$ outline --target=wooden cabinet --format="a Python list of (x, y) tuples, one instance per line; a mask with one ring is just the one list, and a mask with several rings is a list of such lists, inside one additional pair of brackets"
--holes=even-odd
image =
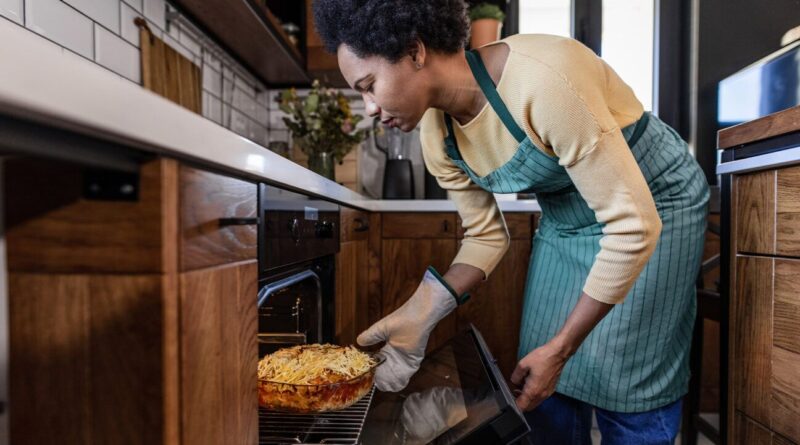
[[(429, 341), (428, 350), (438, 347), (469, 323), (474, 323), (482, 333), (505, 375), (509, 375), (516, 364), (521, 313), (524, 287), (532, 244), (532, 234), (535, 229), (535, 215), (528, 213), (506, 213), (505, 217), (512, 240), (508, 252), (489, 278), (473, 293), (471, 299), (437, 325)], [(404, 303), (416, 289), (427, 267), (431, 265), (442, 273), (446, 272), (456, 254), (463, 236), (460, 220), (454, 212), (439, 213), (385, 213), (380, 216), (380, 263), (381, 291), (376, 296), (380, 299), (380, 316), (387, 315)]]
[(157, 159), (143, 163), (137, 176), (138, 191), (133, 199), (105, 200), (88, 198), (84, 185), (97, 171), (70, 164), (20, 158), (4, 162), (6, 239), (8, 248), (10, 361), (9, 366), (10, 437), (12, 443), (37, 444), (176, 444), (257, 443), (256, 365), (257, 361), (257, 272), (254, 227), (220, 228), (219, 217), (255, 217), (255, 185), (214, 174), (181, 167), (175, 160)]
[(738, 175), (733, 178), (732, 245), (734, 260), (730, 302), (730, 345), (731, 383), (728, 396), (733, 408), (729, 412), (733, 421), (730, 431), (731, 444), (763, 443), (800, 443), (800, 315), (800, 259), (791, 258), (800, 256), (800, 166)]
[(335, 327), (336, 343), (341, 344), (354, 344), (358, 334), (369, 326), (368, 311), (369, 307), (368, 296), (369, 264), (369, 240), (370, 232), (369, 217), (367, 213), (346, 208), (342, 208), (340, 215), (340, 250), (336, 258), (336, 279), (335, 302), (336, 318)]

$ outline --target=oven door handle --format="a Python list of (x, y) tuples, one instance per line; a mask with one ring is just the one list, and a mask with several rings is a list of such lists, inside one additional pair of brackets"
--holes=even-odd
[[(298, 283), (307, 279), (313, 279), (317, 285), (318, 293), (321, 293), (321, 282), (317, 274), (311, 270), (305, 270), (296, 274), (266, 285), (258, 292), (258, 307), (260, 308), (267, 300), (271, 295), (280, 290)], [(321, 295), (318, 295), (319, 309), (321, 314)]]

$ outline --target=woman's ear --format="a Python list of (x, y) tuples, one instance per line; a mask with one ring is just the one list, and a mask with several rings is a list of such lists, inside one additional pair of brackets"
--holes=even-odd
[(426, 48), (424, 44), (421, 40), (416, 40), (409, 49), (409, 56), (412, 62), (417, 69), (424, 67), (427, 53), (426, 52)]

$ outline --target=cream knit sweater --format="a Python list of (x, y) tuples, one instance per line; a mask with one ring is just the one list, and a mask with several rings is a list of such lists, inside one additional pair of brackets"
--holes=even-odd
[[(557, 156), (577, 188), (604, 227), (599, 252), (584, 285), (584, 291), (593, 298), (606, 303), (619, 303), (624, 299), (654, 250), (661, 230), (661, 223), (650, 191), (620, 129), (637, 121), (643, 113), (643, 108), (631, 89), (609, 66), (586, 47), (572, 39), (546, 35), (516, 35), (503, 40), (511, 50), (496, 89), (516, 121), (539, 148), (548, 154)], [(465, 238), (453, 262), (467, 264), (480, 268), (488, 276), (500, 260), (508, 247), (508, 235), (504, 220), (492, 194), (480, 188), (446, 156), (443, 141), (446, 131), (441, 110), (430, 109), (423, 118), (421, 136), (424, 158), (427, 167), (456, 204), (465, 229)], [(454, 130), (462, 157), (475, 173), (482, 176), (500, 167), (513, 156), (519, 145), (487, 103), (473, 120), (462, 126), (454, 120)]]

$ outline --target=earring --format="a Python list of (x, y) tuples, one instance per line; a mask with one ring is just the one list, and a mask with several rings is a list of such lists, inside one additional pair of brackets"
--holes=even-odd
[(418, 69), (418, 70), (422, 68), (422, 64), (418, 62), (416, 62), (415, 67), (416, 65), (416, 69)]

